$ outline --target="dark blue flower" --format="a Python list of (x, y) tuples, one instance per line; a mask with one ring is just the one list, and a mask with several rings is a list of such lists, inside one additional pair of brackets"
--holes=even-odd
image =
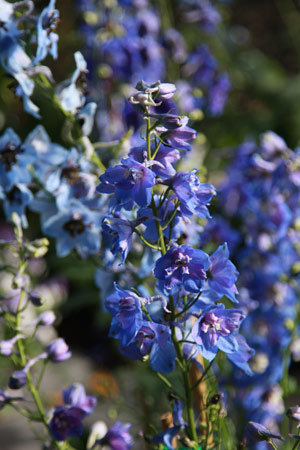
[(194, 214), (201, 218), (211, 218), (207, 207), (208, 206), (213, 196), (216, 195), (216, 190), (212, 185), (205, 183), (200, 183), (199, 179), (196, 174), (196, 170), (189, 172), (177, 172), (177, 174), (165, 183), (171, 186), (181, 203), (180, 208), (183, 214), (189, 217)]
[(238, 272), (236, 268), (233, 263), (229, 259), (229, 253), (228, 248), (226, 243), (218, 247), (218, 248), (210, 257), (211, 265), (208, 274), (208, 284), (211, 289), (220, 297), (224, 295), (228, 297), (232, 301), (236, 303), (238, 302), (235, 296), (238, 292), (235, 283), (238, 277)]
[[(173, 148), (160, 144), (156, 153), (151, 169), (157, 176), (164, 178), (168, 178), (175, 175), (176, 171), (173, 165), (179, 160), (181, 156), (179, 151)], [(147, 147), (144, 143), (144, 145), (137, 147), (131, 148), (129, 155), (133, 157), (137, 161), (141, 163), (147, 161)], [(153, 141), (151, 144), (151, 154), (153, 155), (155, 152), (157, 147)], [(160, 164), (155, 164), (154, 161), (158, 163)]]
[(98, 191), (102, 193), (114, 193), (115, 199), (122, 207), (130, 204), (130, 210), (133, 201), (142, 207), (147, 206), (151, 200), (151, 188), (155, 183), (155, 173), (144, 165), (131, 158), (126, 159), (122, 159), (122, 164), (113, 167), (106, 170), (104, 174), (100, 176), (101, 183), (97, 188)]
[(27, 382), (27, 374), (26, 370), (15, 370), (10, 376), (8, 386), (9, 384), (9, 388), (15, 390), (19, 389), (25, 386)]
[(173, 447), (172, 441), (180, 431), (180, 426), (174, 426), (158, 434), (153, 438), (151, 442), (154, 444), (164, 444), (165, 448), (168, 450), (174, 450), (174, 445)]
[(108, 310), (113, 316), (110, 329), (110, 336), (120, 340), (120, 343), (125, 346), (132, 342), (141, 326), (142, 314), (141, 306), (139, 297), (134, 292), (122, 289), (117, 285), (115, 284), (116, 292), (110, 296), (105, 301), (105, 305)]
[(159, 288), (167, 294), (174, 294), (181, 288), (182, 288), (189, 292), (199, 292), (206, 277), (206, 272), (210, 265), (209, 256), (201, 250), (195, 249), (185, 245), (180, 246), (175, 246), (168, 250), (166, 254), (157, 260), (153, 271), (154, 275), (159, 281)]
[(55, 440), (59, 441), (63, 441), (70, 437), (77, 437), (81, 435), (83, 430), (83, 426), (82, 421), (85, 416), (85, 414), (83, 410), (77, 407), (73, 407), (69, 408), (64, 406), (57, 406), (49, 423), (49, 428), (52, 436)]
[(142, 360), (149, 355), (149, 361), (152, 368), (155, 371), (163, 373), (169, 373), (174, 369), (175, 365), (176, 352), (172, 341), (170, 329), (164, 325), (151, 322), (144, 321), (139, 323), (139, 329), (136, 334), (134, 339), (127, 345), (120, 343), (119, 348), (122, 354), (132, 359), (138, 360)]
[(239, 348), (238, 342), (236, 337), (241, 322), (245, 317), (242, 311), (235, 309), (230, 309), (226, 310), (224, 304), (210, 307), (203, 311), (202, 316), (194, 323), (192, 330), (192, 335), (195, 341), (199, 345), (199, 350), (203, 357), (211, 361), (215, 358), (216, 354), (220, 350), (226, 353), (234, 353), (238, 352)]
[(167, 120), (163, 121), (162, 125), (159, 125), (156, 129), (161, 135), (161, 139), (172, 147), (185, 150), (191, 148), (190, 141), (195, 139), (198, 133), (193, 129), (187, 126), (189, 118), (185, 116), (180, 119), (181, 125), (178, 127), (168, 128), (168, 124)]
[[(159, 207), (160, 200), (158, 196), (154, 196), (154, 200), (158, 210), (158, 218), (160, 219), (160, 223), (163, 229), (164, 236), (168, 239), (177, 239), (184, 232), (186, 228), (184, 220), (180, 211), (177, 211), (171, 223), (167, 226), (166, 226), (174, 213), (175, 207), (172, 196), (170, 197)], [(153, 215), (152, 209), (148, 208), (142, 208), (138, 210), (137, 217), (143, 220), (143, 224), (146, 228), (144, 237), (151, 242), (157, 242), (158, 238), (156, 223), (157, 219)]]
[(130, 221), (115, 217), (105, 217), (102, 223), (102, 227), (104, 232), (111, 236), (112, 240), (112, 244), (111, 251), (115, 255), (120, 251), (122, 264), (126, 260), (127, 256), (132, 244), (132, 237), (134, 230), (134, 221), (130, 222)]

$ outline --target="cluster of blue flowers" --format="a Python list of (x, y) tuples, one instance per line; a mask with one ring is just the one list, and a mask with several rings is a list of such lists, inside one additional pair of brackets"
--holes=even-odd
[[(219, 191), (221, 219), (215, 218), (209, 223), (203, 235), (204, 240), (210, 239), (216, 243), (223, 239), (227, 240), (234, 260), (239, 267), (240, 275), (238, 284), (242, 309), (247, 312), (247, 317), (242, 326), (243, 332), (251, 346), (257, 351), (250, 363), (254, 374), (251, 378), (246, 378), (240, 373), (234, 373), (235, 386), (240, 386), (239, 395), (235, 397), (239, 407), (245, 411), (245, 418), (253, 420), (278, 431), (277, 423), (281, 421), (284, 410), (283, 398), (285, 386), (283, 379), (287, 373), (292, 353), (298, 361), (300, 356), (297, 350), (299, 279), (299, 206), (300, 173), (299, 168), (300, 159), (299, 150), (293, 151), (289, 149), (283, 139), (274, 133), (269, 131), (262, 135), (260, 142), (248, 141), (239, 146), (234, 159), (228, 170), (228, 178)], [(256, 448), (268, 448), (265, 442)]]
[[(184, 23), (195, 28), (195, 32), (210, 33), (216, 31), (221, 21), (221, 15), (209, 0), (185, 1), (172, 2), (172, 11), (162, 2), (160, 9), (146, 0), (125, 2), (120, 0), (99, 6), (94, 0), (78, 0), (78, 6), (83, 15), (84, 21), (81, 26), (81, 32), (86, 44), (84, 52), (90, 71), (92, 97), (101, 105), (97, 117), (98, 130), (103, 140), (112, 140), (123, 136), (130, 126), (136, 134), (141, 124), (140, 119), (129, 103), (124, 101), (124, 92), (128, 92), (128, 85), (135, 85), (138, 80), (142, 79), (149, 83), (153, 83), (157, 80), (167, 78), (169, 73), (176, 74), (177, 95), (181, 113), (193, 113), (195, 117), (203, 117), (202, 110), (213, 116), (221, 114), (226, 103), (230, 85), (229, 79), (226, 73), (221, 71), (218, 63), (208, 45), (199, 45), (195, 48), (189, 48), (174, 19), (173, 15), (180, 15)], [(175, 103), (165, 104), (168, 109), (175, 108)]]
[[(68, 438), (80, 436), (83, 431), (83, 419), (93, 411), (97, 399), (86, 394), (83, 386), (77, 383), (63, 390), (63, 404), (56, 406), (47, 419), (31, 373), (39, 364), (58, 363), (69, 359), (72, 352), (61, 337), (45, 344), (39, 355), (26, 354), (26, 340), (20, 322), (24, 307), (41, 307), (41, 300), (32, 289), (26, 271), (28, 259), (42, 257), (47, 251), (48, 240), (25, 241), (22, 229), (28, 227), (27, 209), (40, 214), (42, 234), (55, 239), (57, 257), (65, 257), (74, 250), (81, 259), (92, 258), (98, 265), (95, 278), (112, 318), (109, 335), (117, 340), (121, 354), (132, 359), (148, 363), (170, 389), (168, 374), (175, 369), (183, 378), (182, 390), (172, 392), (172, 419), (164, 431), (146, 439), (151, 444), (173, 450), (175, 440), (192, 449), (218, 438), (213, 416), (202, 417), (215, 403), (202, 390), (201, 407), (193, 402), (193, 391), (206, 382), (206, 376), (211, 367), (224, 389), (234, 383), (236, 405), (245, 412), (245, 421), (251, 420), (248, 430), (258, 443), (255, 448), (264, 449), (274, 439), (281, 439), (277, 426), (284, 411), (283, 397), (291, 350), (296, 360), (300, 358), (297, 322), (299, 286), (299, 218), (300, 152), (290, 150), (280, 137), (271, 132), (264, 133), (260, 143), (246, 142), (240, 146), (218, 195), (221, 215), (210, 218), (210, 204), (216, 195), (215, 187), (201, 180), (197, 170), (179, 170), (181, 162), (187, 157), (197, 134), (188, 124), (187, 114), (197, 117), (196, 111), (218, 116), (223, 110), (230, 87), (228, 76), (221, 71), (208, 46), (203, 44), (187, 52), (187, 45), (165, 10), (158, 19), (158, 9), (149, 6), (147, 0), (121, 0), (100, 6), (92, 0), (78, 1), (85, 20), (81, 30), (86, 39), (85, 58), (79, 51), (74, 54), (76, 68), (71, 77), (55, 85), (49, 68), (40, 64), (48, 54), (57, 59), (57, 24), (60, 16), (53, 0), (37, 15), (30, 0), (13, 3), (0, 0), (0, 63), (7, 74), (14, 79), (15, 94), (23, 99), (24, 109), (36, 118), (40, 118), (39, 106), (31, 101), (37, 80), (45, 82), (44, 89), (51, 87), (54, 101), (66, 120), (65, 146), (51, 141), (44, 126), (38, 124), (23, 141), (10, 127), (0, 136), (0, 198), (6, 219), (14, 221), (16, 236), (13, 252), (19, 259), (17, 265), (9, 266), (14, 290), (13, 301), (4, 298), (0, 311), (5, 323), (4, 337), (0, 341), (0, 355), (15, 363), (7, 385), (12, 390), (27, 388), (36, 404), (39, 421), (43, 422), (57, 448)], [(207, 32), (214, 31), (222, 18), (209, 0), (182, 0), (175, 5), (184, 21)], [(118, 422), (105, 432), (95, 437), (90, 447), (108, 446), (114, 450), (127, 450), (133, 446), (129, 424)], [(40, 326), (51, 327), (57, 319), (52, 311), (42, 311), (33, 319), (34, 335)], [(9, 391), (0, 390), (0, 408), (26, 401), (22, 394), (15, 398)], [(87, 101), (88, 66), (93, 83), (97, 73), (102, 83), (97, 96), (98, 83), (93, 84), (92, 94), (100, 104), (98, 115), (96, 103)], [(92, 144), (89, 138), (93, 130), (95, 117), (102, 138), (116, 141)], [(112, 154), (104, 157), (106, 168), (98, 157), (97, 147), (113, 148)], [(175, 66), (178, 83), (160, 83)], [(233, 370), (221, 375), (216, 360)], [(289, 411), (293, 420), (299, 420), (298, 406)], [(0, 250), (14, 244), (12, 240), (0, 242)], [(206, 244), (216, 244), (213, 252), (206, 252)], [(128, 149), (129, 135), (127, 127), (134, 131)], [(196, 373), (195, 384), (191, 380), (191, 371)], [(131, 96), (124, 103), (124, 93)], [(36, 420), (28, 411), (29, 420)]]
[[(196, 171), (176, 171), (175, 164), (187, 154), (191, 141), (195, 136), (195, 131), (187, 126), (187, 119), (171, 114), (156, 113), (156, 108), (162, 109), (164, 104), (174, 95), (175, 85), (157, 82), (151, 85), (143, 81), (137, 84), (136, 91), (130, 98), (132, 105), (140, 111), (146, 121), (145, 144), (130, 150), (128, 157), (122, 159), (120, 163), (107, 169), (100, 177), (99, 192), (110, 196), (109, 208), (110, 214), (103, 219), (103, 232), (108, 237), (102, 240), (110, 243), (113, 254), (120, 254), (122, 263), (139, 264), (143, 256), (134, 242), (140, 239), (154, 254), (144, 268), (142, 277), (135, 272), (140, 279), (141, 286), (134, 288), (115, 285), (115, 292), (107, 297), (105, 305), (112, 316), (110, 335), (118, 340), (121, 353), (131, 358), (143, 361), (148, 358), (153, 370), (162, 374), (170, 373), (175, 367), (175, 358), (188, 366), (193, 362), (197, 364), (197, 355), (210, 362), (214, 360), (219, 350), (225, 353), (231, 362), (250, 376), (252, 372), (247, 362), (254, 352), (238, 332), (245, 315), (241, 309), (231, 308), (227, 309), (221, 301), (225, 297), (238, 304), (236, 284), (238, 273), (230, 259), (227, 245), (223, 244), (210, 256), (200, 249), (184, 244), (184, 237), (190, 227), (197, 228), (198, 220), (211, 218), (208, 207), (216, 192), (214, 186), (200, 181)], [(190, 423), (175, 428), (178, 433), (189, 426), (188, 438), (195, 440)], [(173, 428), (164, 432), (162, 439), (174, 432)]]

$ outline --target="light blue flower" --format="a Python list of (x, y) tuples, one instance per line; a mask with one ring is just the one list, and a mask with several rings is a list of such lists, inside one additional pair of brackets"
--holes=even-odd
[(0, 138), (0, 184), (4, 187), (6, 191), (12, 188), (16, 183), (28, 184), (31, 180), (32, 177), (28, 167), (32, 163), (36, 157), (36, 151), (31, 147), (25, 147), (21, 145), (21, 141), (18, 135), (9, 127)]
[(56, 0), (50, 0), (49, 5), (45, 8), (43, 10), (38, 19), (37, 26), (37, 49), (36, 56), (32, 62), (33, 65), (41, 61), (50, 53), (53, 58), (57, 60), (57, 44), (59, 37), (54, 31), (56, 27), (59, 20), (59, 11), (56, 9), (54, 9)]
[(70, 253), (72, 250), (76, 250), (81, 257), (85, 258), (90, 255), (95, 254), (100, 250), (100, 233), (101, 217), (100, 213), (93, 212), (86, 207), (80, 202), (76, 200), (72, 200), (67, 209), (60, 211), (55, 215), (49, 218), (42, 226), (43, 232), (47, 235), (56, 238), (56, 249), (58, 257), (63, 257)]
[(74, 55), (75, 60), (76, 64), (76, 69), (73, 74), (71, 78), (62, 83), (57, 89), (57, 95), (60, 102), (63, 108), (67, 111), (74, 113), (80, 108), (84, 106), (85, 98), (84, 91), (80, 85), (81, 77), (86, 75), (87, 71), (87, 64), (84, 58), (78, 50)]

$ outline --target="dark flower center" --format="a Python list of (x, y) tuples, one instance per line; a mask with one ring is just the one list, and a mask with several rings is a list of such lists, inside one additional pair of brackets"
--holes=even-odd
[(84, 232), (86, 227), (85, 226), (83, 222), (83, 220), (80, 216), (80, 218), (74, 218), (70, 220), (64, 224), (63, 229), (65, 230), (73, 237), (80, 234)]
[(78, 180), (79, 178), (80, 168), (81, 167), (73, 165), (75, 166), (71, 166), (63, 168), (61, 173), (62, 177), (66, 178), (70, 183), (72, 185), (74, 185)]
[(13, 143), (8, 143), (6, 147), (0, 151), (0, 158), (1, 162), (5, 165), (5, 169), (7, 172), (11, 170), (12, 166), (12, 165), (17, 163), (17, 155), (22, 153), (25, 151), (19, 146), (16, 147)]

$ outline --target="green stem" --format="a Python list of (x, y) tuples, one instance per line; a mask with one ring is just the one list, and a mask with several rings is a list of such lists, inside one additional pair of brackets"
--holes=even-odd
[(211, 361), (208, 366), (205, 370), (202, 375), (192, 387), (192, 390), (194, 390), (203, 380), (206, 375), (210, 369), (212, 365), (213, 361)]
[[(163, 233), (163, 231), (160, 223), (157, 219), (155, 222), (159, 239), (160, 247), (161, 254), (164, 255), (166, 254), (166, 248)], [(152, 197), (151, 205), (154, 216), (158, 218), (158, 214), (157, 207), (156, 207), (154, 199)]]
[(150, 117), (147, 117), (146, 121), (147, 125), (146, 137), (147, 145), (147, 158), (149, 162), (151, 159), (151, 121)]
[(170, 218), (167, 222), (162, 228), (162, 230), (164, 230), (168, 227), (175, 217), (178, 209), (180, 205), (180, 201), (178, 201), (175, 206), (174, 210)]
[[(38, 392), (33, 382), (30, 371), (29, 369), (27, 372), (27, 385), (30, 392), (33, 398), (37, 408), (40, 415), (41, 420), (44, 424), (48, 432), (51, 436), (48, 423), (46, 415), (44, 411), (43, 405)], [(20, 321), (20, 316), (23, 306), (24, 301), (26, 297), (26, 293), (24, 289), (21, 289), (20, 298), (16, 315), (16, 329), (19, 329)], [(17, 343), (17, 347), (19, 352), (20, 358), (21, 363), (24, 368), (27, 362), (25, 352), (24, 345), (22, 339), (18, 339)], [(63, 448), (61, 444), (53, 440), (53, 443), (58, 450)]]
[(275, 444), (275, 443), (270, 440), (266, 441), (269, 443), (267, 444), (270, 444), (274, 450), (278, 450), (278, 448)]
[(152, 160), (155, 159), (157, 153), (161, 145), (161, 141), (159, 141), (158, 145), (157, 145), (155, 150), (152, 156)]
[(300, 441), (296, 441), (293, 447), (292, 446), (292, 450), (297, 450), (298, 447), (300, 443)]
[(188, 421), (189, 436), (193, 441), (197, 442), (198, 440), (195, 421), (194, 415), (192, 391), (189, 382), (189, 376), (188, 378), (189, 370), (189, 365), (187, 364), (183, 353), (182, 346), (179, 342), (176, 335), (176, 330), (174, 324), (175, 309), (173, 296), (169, 295), (169, 305), (172, 312), (172, 316), (171, 319), (172, 323), (171, 328), (172, 339), (177, 355), (178, 359), (181, 363), (183, 380), (185, 392), (186, 406)]
[(152, 244), (146, 240), (142, 234), (136, 229), (135, 230), (136, 233), (142, 241), (144, 243), (149, 247), (156, 250), (161, 250), (161, 248), (153, 244)]

